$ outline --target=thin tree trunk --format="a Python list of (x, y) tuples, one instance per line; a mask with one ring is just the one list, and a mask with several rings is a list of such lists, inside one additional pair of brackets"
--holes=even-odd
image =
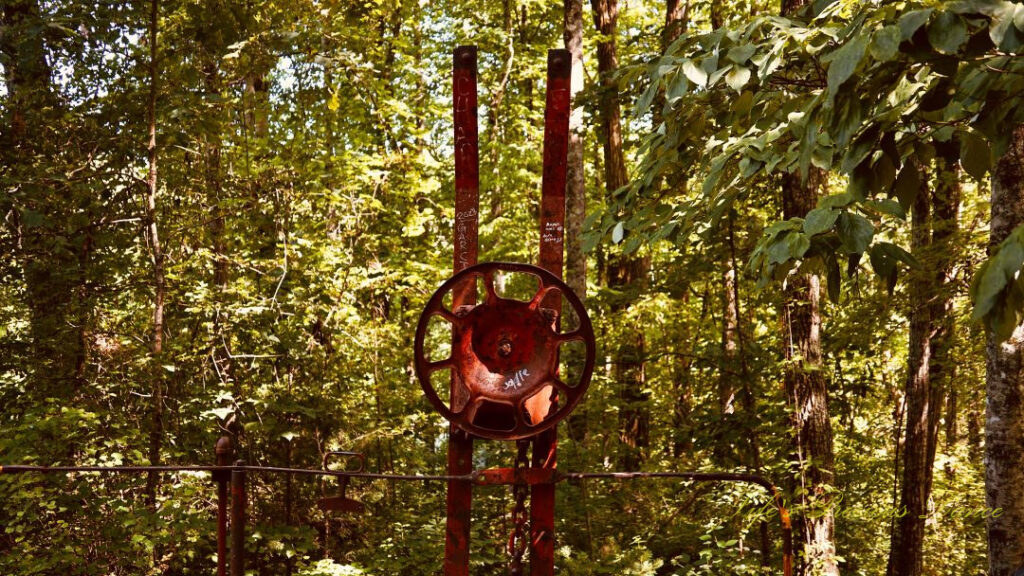
[(566, 282), (578, 297), (585, 300), (586, 292), (586, 261), (582, 247), (582, 228), (586, 213), (585, 206), (585, 183), (583, 133), (583, 105), (575, 100), (583, 86), (584, 81), (583, 50), (582, 46), (583, 36), (582, 0), (565, 0), (563, 36), (565, 47), (572, 54), (571, 89), (571, 100), (574, 105), (570, 114), (567, 156), (566, 217), (565, 239), (566, 263)]
[[(985, 460), (986, 505), (992, 510), (1002, 510), (1000, 515), (991, 514), (988, 520), (989, 576), (1016, 576), (1024, 567), (1024, 469), (1024, 420), (1021, 415), (1024, 402), (1024, 325), (1017, 327), (1007, 341), (999, 342), (990, 333), (987, 345)], [(995, 248), (1018, 226), (1024, 223), (1024, 126), (1017, 126), (1008, 150), (998, 161), (992, 176), (990, 248)]]
[[(749, 458), (748, 462), (756, 473), (763, 473), (759, 435), (759, 422), (755, 396), (747, 359), (747, 348), (745, 344), (742, 319), (738, 272), (739, 268), (736, 246), (734, 217), (730, 214), (728, 226), (728, 261), (726, 274), (727, 288), (730, 293), (726, 297), (727, 306), (724, 315), (730, 319), (722, 324), (735, 326), (732, 332), (723, 331), (723, 340), (732, 339), (731, 357), (727, 356), (725, 365), (731, 367), (729, 375), (739, 381), (739, 399), (745, 416), (744, 421), (749, 427), (747, 431)], [(771, 565), (772, 542), (769, 527), (765, 520), (759, 523), (759, 544), (761, 555), (761, 565), (767, 567)], [(723, 377), (728, 373), (723, 369)]]
[(722, 340), (722, 358), (719, 372), (718, 387), (719, 411), (723, 414), (733, 414), (735, 410), (736, 391), (735, 386), (740, 379), (739, 360), (739, 309), (736, 271), (733, 255), (733, 222), (730, 216), (727, 230), (729, 255), (725, 260), (722, 272), (723, 303)]
[[(148, 139), (147, 150), (148, 168), (145, 193), (145, 210), (153, 270), (153, 321), (151, 339), (151, 396), (149, 446), (149, 461), (152, 466), (160, 465), (164, 431), (163, 413), (164, 391), (162, 357), (164, 338), (164, 307), (166, 291), (164, 256), (159, 238), (157, 216), (157, 171), (158, 153), (156, 141), (156, 108), (158, 92), (158, 53), (157, 44), (158, 22), (158, 0), (151, 0), (149, 30), (149, 94), (147, 104), (147, 117)], [(152, 472), (147, 476), (146, 491), (147, 506), (155, 510), (158, 474)]]
[[(931, 403), (936, 406), (946, 405), (946, 437), (949, 448), (955, 443), (957, 410), (955, 389), (956, 363), (952, 357), (952, 353), (956, 339), (953, 304), (955, 263), (959, 255), (959, 217), (962, 192), (960, 185), (959, 142), (955, 141), (939, 145), (937, 163), (939, 180), (932, 197), (933, 207), (932, 246), (937, 259), (934, 273), (937, 292), (932, 304), (932, 316), (935, 331), (931, 339), (932, 359), (930, 366), (930, 378), (932, 385)], [(940, 423), (940, 412), (937, 408), (931, 415), (930, 440), (933, 456), (937, 446)]]
[(920, 576), (923, 572), (923, 550), (925, 521), (927, 517), (942, 404), (953, 367), (948, 360), (950, 340), (953, 328), (952, 295), (948, 287), (951, 278), (955, 248), (951, 240), (956, 231), (960, 192), (958, 182), (956, 146), (943, 146), (940, 150), (934, 182), (930, 184), (927, 173), (922, 169), (922, 186), (914, 205), (912, 217), (912, 249), (919, 260), (933, 263), (935, 269), (911, 271), (910, 293), (914, 295), (909, 313), (910, 325), (907, 380), (905, 389), (906, 415), (904, 462), (899, 510), (907, 512), (900, 519), (891, 539), (888, 572), (891, 576)]
[[(226, 225), (227, 212), (225, 204), (221, 157), (222, 151), (221, 133), (222, 125), (219, 110), (213, 110), (215, 117), (211, 128), (202, 138), (202, 152), (203, 180), (209, 213), (209, 219), (206, 227), (213, 256), (213, 284), (218, 290), (219, 297), (223, 297), (229, 282), (229, 260), (227, 256)], [(216, 375), (223, 386), (230, 386), (235, 406), (240, 403), (242, 393), (240, 385), (233, 377), (232, 359), (229, 352), (229, 338), (225, 330), (225, 314), (218, 306), (214, 313), (210, 347), (210, 355)], [(203, 62), (202, 71), (204, 92), (210, 96), (219, 95), (221, 91), (220, 69), (216, 57), (217, 49), (215, 45), (201, 44)], [(237, 413), (232, 413), (224, 424), (229, 432), (236, 447), (241, 447), (242, 426)]]
[[(582, 247), (582, 234), (586, 211), (583, 129), (583, 106), (575, 100), (583, 87), (584, 79), (583, 50), (583, 0), (564, 0), (563, 37), (565, 48), (571, 53), (572, 61), (570, 88), (570, 96), (573, 106), (570, 113), (567, 155), (566, 208), (565, 231), (565, 280), (574, 293), (584, 302), (586, 297), (586, 259)], [(568, 429), (570, 436), (577, 441), (583, 441), (588, 433), (586, 403), (582, 403), (569, 418)], [(571, 347), (565, 361), (570, 374), (578, 374), (582, 369), (584, 359), (578, 349)]]
[(502, 106), (512, 71), (515, 59), (515, 51), (513, 29), (513, 11), (512, 0), (503, 0), (503, 31), (506, 44), (506, 56), (500, 81), (497, 87), (493, 91), (487, 111), (489, 124), (487, 143), (487, 162), (490, 166), (492, 181), (490, 187), (492, 191), (490, 195), (490, 219), (498, 219), (504, 212), (503, 199), (504, 195), (501, 184), (501, 170), (500, 153), (503, 148), (504, 130), (501, 124)]
[[(911, 270), (909, 285), (910, 300), (907, 372), (904, 395), (906, 400), (905, 434), (899, 510), (906, 509), (906, 514), (898, 518), (896, 528), (892, 533), (887, 572), (890, 576), (919, 575), (922, 569), (921, 556), (924, 533), (924, 517), (926, 513), (931, 479), (931, 464), (934, 458), (934, 452), (929, 456), (928, 442), (930, 413), (938, 408), (930, 403), (931, 390), (930, 377), (931, 345), (930, 341), (933, 330), (929, 298), (934, 294), (933, 278), (928, 270)], [(923, 261), (931, 243), (931, 205), (927, 172), (920, 167), (922, 185), (912, 208), (912, 223), (911, 246), (913, 254)]]

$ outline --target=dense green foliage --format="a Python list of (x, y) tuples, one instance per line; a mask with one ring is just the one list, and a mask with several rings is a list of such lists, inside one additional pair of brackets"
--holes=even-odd
[[(261, 2), (169, 0), (159, 2), (157, 133), (159, 156), (157, 214), (168, 285), (164, 351), (152, 354), (153, 256), (144, 207), (149, 72), (148, 4), (43, 2), (37, 19), (2, 27), (2, 46), (16, 46), (25, 71), (42, 45), (50, 93), (31, 92), (32, 106), (21, 108), (6, 59), (0, 149), (0, 298), (0, 464), (146, 464), (155, 435), (163, 462), (213, 463), (213, 444), (223, 433), (236, 436), (248, 463), (317, 468), (326, 450), (361, 450), (371, 471), (444, 473), (448, 425), (424, 401), (412, 370), (412, 332), (425, 301), (450, 272), (454, 220), (450, 66), (456, 44), (480, 45), (481, 259), (532, 262), (536, 257), (546, 49), (562, 46), (562, 6), (541, 0), (469, 1)], [(584, 405), (560, 428), (560, 469), (617, 470), (628, 450), (620, 440), (619, 413), (639, 408), (650, 413), (650, 439), (642, 449), (643, 470), (761, 470), (798, 498), (790, 480), (789, 406), (779, 388), (784, 369), (780, 282), (795, 268), (820, 270), (827, 278), (823, 346), (836, 453), (836, 543), (843, 574), (884, 574), (898, 501), (909, 313), (919, 303), (900, 272), (930, 265), (910, 252), (909, 211), (923, 182), (914, 162), (930, 166), (943, 143), (956, 142), (964, 194), (953, 258), (953, 366), (926, 532), (927, 574), (984, 574), (986, 569), (983, 475), (984, 325), (1006, 335), (1024, 314), (1024, 232), (1016, 234), (987, 261), (988, 196), (985, 175), (1010, 138), (1005, 127), (1022, 121), (1024, 7), (1007, 2), (830, 4), (808, 20), (777, 18), (777, 5), (692, 3), (688, 31), (662, 53), (663, 5), (647, 0), (620, 6), (620, 85), (627, 117), (625, 146), (635, 184), (609, 196), (601, 181), (594, 33), (586, 27), (587, 87), (582, 94), (588, 203), (588, 306), (598, 334), (599, 366)], [(207, 574), (213, 571), (215, 494), (207, 474), (164, 474), (153, 506), (146, 506), (145, 479), (84, 474), (66, 477), (0, 476), (0, 572), (7, 574)], [(652, 481), (592, 482), (559, 486), (557, 564), (559, 574), (777, 574), (778, 518), (759, 489)], [(254, 480), (249, 547), (256, 574), (438, 574), (444, 547), (444, 492), (441, 484), (357, 481), (348, 490), (369, 508), (365, 516), (324, 515), (314, 501), (337, 490), (332, 482), (261, 475)], [(492, 487), (476, 490), (472, 573), (504, 574), (510, 494)], [(828, 170), (827, 193), (805, 219), (781, 220), (779, 173)], [(640, 332), (644, 341), (642, 406), (626, 405), (611, 352)], [(626, 291), (608, 285), (607, 261), (623, 251), (651, 259), (649, 276)], [(726, 269), (740, 269), (738, 353), (725, 353), (723, 323)], [(513, 446), (480, 441), (476, 466), (511, 466)], [(760, 522), (770, 525), (772, 571), (761, 568)], [(18, 147), (6, 145), (17, 122), (35, 129)], [(153, 422), (155, 381), (162, 382), (162, 425)], [(735, 407), (722, 410), (723, 388), (736, 397)]]

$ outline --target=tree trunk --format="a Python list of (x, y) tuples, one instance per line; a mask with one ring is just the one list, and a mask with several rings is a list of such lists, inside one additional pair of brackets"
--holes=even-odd
[[(834, 483), (834, 464), (832, 431), (829, 416), (827, 389), (823, 369), (821, 343), (820, 278), (814, 273), (799, 273), (788, 278), (785, 290), (784, 333), (786, 368), (784, 377), (787, 400), (790, 405), (796, 464), (798, 470), (802, 504), (816, 511), (798, 518), (797, 526), (801, 529), (804, 547), (804, 569), (812, 568), (825, 575), (839, 574), (834, 543), (834, 517), (831, 506), (831, 488)], [(783, 214), (786, 219), (805, 216), (815, 206), (819, 187), (824, 177), (820, 170), (813, 169), (805, 183), (799, 174), (783, 175)]]
[[(582, 247), (583, 222), (586, 216), (586, 207), (583, 135), (583, 106), (575, 100), (583, 87), (584, 79), (583, 52), (583, 0), (564, 0), (563, 38), (565, 47), (572, 56), (570, 95), (573, 106), (570, 113), (567, 155), (566, 205), (565, 232), (565, 282), (581, 300), (585, 302), (587, 285), (586, 278), (586, 259)], [(568, 433), (575, 441), (584, 441), (588, 430), (587, 422), (588, 416), (586, 403), (579, 405), (568, 421)], [(581, 351), (571, 347), (565, 360), (569, 374), (578, 374), (582, 369), (584, 361)]]
[(922, 186), (914, 205), (912, 217), (912, 250), (919, 260), (934, 263), (933, 270), (911, 270), (909, 290), (913, 297), (909, 313), (910, 325), (907, 379), (905, 389), (906, 407), (904, 461), (899, 509), (907, 513), (899, 518), (891, 540), (888, 571), (891, 576), (920, 576), (923, 572), (923, 540), (933, 475), (941, 408), (953, 367), (948, 360), (953, 325), (951, 292), (948, 288), (956, 250), (952, 240), (957, 228), (960, 194), (958, 180), (956, 146), (942, 146), (936, 162), (937, 169), (931, 185), (926, 171), (922, 170)]
[(578, 297), (585, 300), (586, 292), (586, 261), (582, 248), (582, 229), (585, 216), (585, 182), (583, 136), (583, 104), (576, 101), (576, 97), (583, 88), (583, 51), (582, 47), (583, 33), (582, 0), (564, 0), (564, 22), (563, 35), (565, 46), (572, 56), (572, 66), (570, 90), (573, 107), (570, 114), (567, 160), (566, 213), (565, 234), (566, 282)]
[[(986, 409), (985, 442), (986, 504), (991, 511), (1001, 510), (1001, 514), (988, 518), (989, 576), (1014, 576), (1024, 569), (1024, 490), (1024, 419), (1022, 413), (1024, 398), (1024, 325), (1018, 327), (1005, 342), (999, 342), (990, 333), (987, 344)], [(992, 176), (990, 249), (995, 248), (1018, 226), (1024, 223), (1024, 126), (1017, 126), (1008, 150), (998, 161)]]
[(599, 108), (603, 140), (605, 184), (609, 194), (629, 183), (625, 165), (622, 141), (621, 116), (618, 82), (614, 76), (618, 66), (616, 38), (618, 13), (617, 0), (591, 0), (596, 30), (605, 40), (597, 44), (598, 68), (600, 83)]
[[(60, 189), (52, 176), (52, 169), (63, 150), (53, 146), (53, 132), (61, 130), (62, 106), (52, 84), (52, 71), (47, 59), (43, 24), (38, 3), (32, 0), (9, 0), (3, 4), (0, 50), (3, 54), (8, 113), (5, 119), (4, 141), (0, 145), (0, 162), (8, 167), (7, 176), (20, 184), (20, 198), (15, 198), (14, 236), (18, 238), (18, 254), (26, 287), (26, 304), (29, 311), (29, 332), (32, 342), (30, 396), (41, 400), (49, 397), (70, 399), (83, 380), (87, 355), (88, 306), (83, 297), (84, 269), (91, 246), (88, 226), (84, 228), (85, 238), (68, 236), (82, 234), (83, 227), (70, 225), (67, 218), (78, 209), (78, 200), (67, 190)], [(55, 237), (69, 246), (83, 246), (80, 255), (73, 250), (54, 250)], [(33, 215), (37, 221), (30, 224), (19, 220), (22, 215)], [(41, 157), (55, 159), (50, 163), (38, 164)]]
[[(164, 256), (159, 238), (156, 206), (157, 182), (156, 107), (158, 91), (157, 33), (158, 29), (158, 0), (151, 0), (149, 30), (149, 95), (147, 105), (147, 118), (148, 140), (147, 148), (148, 170), (146, 181), (145, 210), (153, 270), (153, 320), (151, 342), (151, 396), (149, 448), (149, 461), (152, 466), (160, 466), (164, 427), (163, 419), (164, 371), (160, 358), (163, 352), (164, 326), (164, 303), (166, 291)], [(146, 491), (147, 506), (155, 510), (158, 475), (152, 472), (147, 476)]]
[(722, 338), (722, 358), (719, 372), (718, 389), (718, 400), (720, 412), (724, 415), (734, 413), (736, 396), (735, 385), (739, 379), (740, 370), (736, 369), (740, 363), (738, 335), (739, 327), (739, 309), (736, 270), (731, 252), (733, 240), (732, 235), (732, 219), (730, 218), (727, 242), (729, 243), (730, 253), (725, 259), (722, 272), (723, 305)]
[[(931, 481), (931, 464), (934, 458), (934, 451), (929, 455), (928, 437), (930, 413), (938, 408), (930, 403), (930, 367), (931, 351), (930, 340), (933, 329), (929, 299), (933, 291), (932, 276), (927, 270), (911, 270), (908, 290), (911, 295), (910, 301), (907, 370), (904, 394), (906, 405), (902, 477), (899, 510), (906, 510), (907, 514), (898, 518), (896, 527), (892, 534), (887, 573), (891, 576), (919, 575), (922, 569), (921, 556), (924, 532), (924, 517), (926, 513)], [(922, 185), (912, 208), (912, 222), (911, 251), (919, 260), (923, 260), (931, 242), (931, 206), (927, 173), (921, 168)]]
[(666, 5), (666, 19), (662, 39), (662, 51), (666, 49), (688, 28), (689, 11), (690, 5), (689, 0), (667, 0)]
[[(802, 504), (812, 506), (817, 512), (797, 517), (795, 525), (801, 531), (804, 549), (801, 572), (811, 568), (817, 574), (832, 576), (840, 574), (836, 558), (831, 490), (834, 483), (833, 439), (829, 413), (827, 389), (822, 360), (820, 298), (820, 278), (814, 273), (798, 273), (788, 278), (784, 293), (783, 336), (786, 365), (784, 380), (787, 401), (790, 406), (794, 448)], [(784, 174), (782, 180), (783, 218), (803, 217), (816, 206), (819, 189), (826, 175), (818, 168), (811, 168), (809, 174)], [(808, 4), (810, 0), (783, 0), (781, 10), (783, 16), (794, 16)]]
[[(606, 40), (598, 43), (597, 53), (600, 82), (599, 106), (603, 140), (605, 185), (608, 195), (628, 184), (622, 143), (621, 114), (617, 82), (614, 76), (618, 66), (616, 42), (618, 11), (617, 0), (591, 0), (596, 29)], [(636, 335), (624, 337), (614, 354), (615, 378), (621, 388), (620, 438), (625, 447), (622, 463), (626, 470), (636, 469), (642, 460), (649, 436), (649, 415), (644, 387), (644, 364), (645, 344), (642, 330), (632, 328)], [(626, 299), (644, 283), (649, 265), (648, 259), (622, 254), (618, 254), (610, 258), (607, 266), (609, 286), (625, 294)], [(625, 314), (629, 307), (628, 299), (613, 306), (615, 312)]]

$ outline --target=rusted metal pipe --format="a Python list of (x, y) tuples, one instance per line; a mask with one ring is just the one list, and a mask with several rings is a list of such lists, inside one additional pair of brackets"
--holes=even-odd
[[(217, 484), (217, 572), (218, 576), (227, 576), (227, 559), (228, 485), (231, 478), (231, 472), (225, 469), (212, 472), (213, 481)], [(215, 447), (216, 465), (224, 467), (229, 466), (234, 454), (233, 446), (230, 438), (225, 436), (218, 439)]]
[[(479, 154), (477, 108), (477, 46), (458, 46), (453, 53), (453, 104), (455, 183), (455, 217), (453, 233), (453, 271), (457, 273), (477, 263), (478, 253), (479, 191)], [(467, 481), (453, 480), (448, 482), (446, 497), (447, 510), (444, 576), (469, 576), (469, 546), (473, 483)], [(449, 425), (448, 472), (453, 475), (466, 475), (472, 471), (473, 437), (453, 424)], [(474, 281), (456, 287), (452, 296), (452, 309), (476, 303), (476, 286)], [(461, 384), (453, 373), (450, 387), (451, 393), (450, 404), (455, 411), (463, 409), (457, 403), (464, 400), (457, 387)]]
[(246, 469), (244, 461), (237, 460), (231, 474), (231, 536), (230, 559), (230, 576), (244, 576), (245, 552), (244, 548), (245, 540), (246, 494)]
[[(544, 125), (543, 165), (540, 216), (540, 239), (539, 260), (540, 266), (562, 279), (569, 118), (570, 112), (570, 88), (572, 55), (567, 49), (548, 50), (546, 99)], [(530, 507), (530, 576), (552, 576), (554, 572), (554, 522), (555, 488), (553, 484), (535, 484), (531, 486)], [(557, 457), (557, 428), (553, 427), (533, 438), (532, 466), (555, 471)], [(542, 303), (543, 307), (555, 310), (560, 317), (562, 296), (558, 294), (549, 294)], [(544, 414), (555, 409), (555, 401), (545, 399), (548, 405), (543, 408)]]

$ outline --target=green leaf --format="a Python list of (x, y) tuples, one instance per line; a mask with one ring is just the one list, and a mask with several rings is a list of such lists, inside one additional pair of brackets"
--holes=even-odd
[(874, 227), (872, 223), (862, 216), (858, 214), (850, 212), (844, 212), (838, 217), (837, 228), (839, 236), (844, 248), (850, 253), (860, 253), (865, 251), (869, 246), (874, 234)]
[(817, 204), (818, 208), (841, 208), (853, 203), (855, 199), (852, 194), (845, 192), (844, 193), (836, 194), (820, 198)]
[(939, 12), (934, 20), (928, 25), (928, 38), (930, 43), (938, 52), (946, 54), (955, 54), (968, 37), (966, 24), (961, 17), (951, 12)]
[(833, 253), (825, 259), (826, 269), (827, 292), (830, 300), (834, 303), (838, 303), (841, 295), (841, 274), (837, 259)]
[(751, 73), (749, 69), (741, 66), (736, 66), (726, 75), (726, 83), (738, 93), (742, 92), (743, 88), (750, 79)]
[(916, 258), (909, 252), (897, 245), (890, 242), (877, 242), (874, 246), (880, 250), (889, 258), (895, 261), (901, 262), (911, 267), (917, 267), (921, 265)]
[(786, 243), (787, 245), (789, 258), (792, 260), (797, 260), (803, 257), (810, 247), (810, 240), (807, 235), (798, 232), (794, 232), (788, 235)]
[(823, 233), (831, 230), (839, 216), (840, 212), (826, 207), (821, 208), (816, 208), (810, 211), (804, 219), (803, 230), (809, 236)]
[(961, 149), (960, 154), (961, 164), (964, 170), (970, 175), (979, 181), (983, 180), (991, 165), (991, 150), (987, 141), (979, 136), (975, 133), (963, 130), (960, 134)]
[(620, 221), (614, 226), (612, 233), (612, 242), (615, 244), (619, 244), (622, 240), (624, 236), (624, 223)]
[(213, 415), (222, 420), (226, 418), (231, 415), (234, 411), (234, 409), (230, 407), (226, 407), (224, 408), (218, 408), (209, 410), (207, 413)]
[(1016, 4), (1009, 2), (990, 2), (991, 9), (986, 12), (992, 19), (989, 29), (990, 38), (997, 47), (1003, 50), (1009, 51), (1016, 48), (1015, 32), (1012, 28), (1016, 8)]
[(746, 44), (741, 46), (735, 46), (729, 50), (726, 56), (727, 59), (737, 64), (741, 65), (747, 62), (756, 50), (756, 46), (753, 44)]
[(901, 38), (901, 34), (900, 27), (896, 25), (888, 25), (877, 31), (873, 34), (870, 50), (871, 55), (876, 59), (882, 61), (887, 61), (891, 60), (897, 55)]
[(702, 69), (694, 64), (692, 60), (687, 59), (682, 64), (682, 70), (687, 79), (688, 79), (699, 87), (704, 87), (707, 82), (707, 73)]
[(666, 91), (666, 98), (670, 104), (672, 103), (686, 94), (688, 90), (689, 84), (685, 74), (677, 73), (668, 87)]
[(887, 215), (896, 217), (902, 219), (906, 217), (907, 212), (897, 201), (890, 198), (882, 198), (878, 199), (870, 199), (866, 201), (865, 206), (871, 209)]
[(21, 215), (22, 224), (28, 228), (32, 228), (40, 226), (45, 222), (46, 218), (43, 214), (26, 208)]
[(928, 19), (933, 10), (931, 9), (924, 9), (920, 10), (916, 10), (906, 13), (899, 18), (898, 23), (901, 33), (901, 40), (909, 40), (913, 35)]
[(904, 164), (892, 188), (892, 192), (905, 212), (910, 210), (919, 191), (921, 183), (919, 171), (914, 163), (909, 161)]
[(828, 56), (829, 64), (827, 78), (829, 97), (832, 98), (844, 82), (852, 76), (863, 57), (870, 38), (868, 33), (861, 31), (835, 51)]
[(637, 102), (633, 114), (634, 118), (638, 118), (644, 114), (649, 108), (659, 90), (660, 84), (653, 80)]

